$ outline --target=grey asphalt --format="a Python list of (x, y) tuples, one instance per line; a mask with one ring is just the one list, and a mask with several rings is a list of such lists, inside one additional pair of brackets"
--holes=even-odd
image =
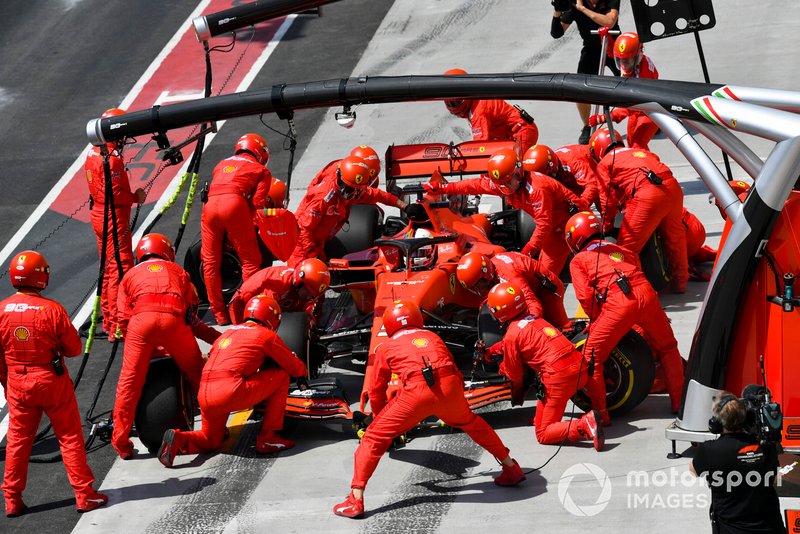
[[(81, 517), (75, 532), (249, 532), (259, 530), (294, 532), (464, 531), (488, 524), (510, 530), (625, 532), (707, 532), (708, 490), (685, 476), (688, 459), (668, 460), (664, 428), (671, 420), (665, 395), (654, 395), (607, 430), (608, 451), (598, 453), (583, 445), (565, 445), (545, 468), (531, 472), (524, 486), (511, 489), (495, 488), (490, 477), (498, 471), (495, 461), (460, 434), (421, 432), (409, 445), (384, 457), (367, 491), (368, 517), (360, 523), (333, 516), (329, 509), (346, 495), (357, 441), (334, 426), (313, 424), (294, 429), (298, 447), (275, 458), (256, 458), (252, 450), (254, 425), (247, 425), (236, 447), (227, 454), (181, 459), (171, 472), (146, 455), (129, 462), (114, 461), (109, 447), (91, 454), (90, 462), (113, 500), (107, 508)], [(159, 2), (157, 8), (126, 2), (129, 13), (109, 13), (108, 3), (91, 1), (39, 4), (11, 0), (0, 6), (9, 31), (2, 32), (0, 54), (0, 143), (0, 180), (3, 184), (0, 236), (6, 240), (85, 146), (84, 121), (120, 100), (192, 8), (194, 2)], [(464, 0), (374, 2), (347, 0), (325, 7), (325, 18), (297, 20), (253, 84), (254, 89), (277, 83), (362, 75), (438, 73), (457, 65), (471, 72), (574, 72), (581, 43), (574, 29), (558, 42), (549, 37), (550, 10), (547, 2)], [(729, 0), (715, 4), (717, 28), (700, 33), (712, 81), (795, 90), (800, 74), (794, 56), (799, 11), (777, 1), (758, 3)], [(333, 110), (298, 113), (300, 148), (292, 186), (292, 206), (296, 206), (313, 174), (323, 165), (365, 142), (382, 151), (391, 143), (462, 141), (470, 135), (465, 121), (449, 116), (440, 102), (359, 107), (355, 128), (345, 131), (334, 124)], [(0, 517), (2, 531), (64, 531), (76, 524), (69, 491), (60, 465), (33, 466), (30, 489), (34, 512), (12, 522)], [(45, 253), (69, 259), (63, 269), (70, 279), (51, 293), (70, 309), (78, 305), (95, 268), (94, 246), (88, 226), (71, 222)], [(520, 410), (498, 404), (485, 414), (526, 470), (542, 465), (557, 449), (538, 444), (528, 423), (534, 405), (530, 400)], [(668, 141), (659, 138), (650, 145), (675, 172), (686, 192), (685, 205), (704, 221), (711, 245), (717, 244), (723, 224), (696, 174)], [(703, 80), (693, 36), (687, 35), (646, 44), (664, 79)], [(580, 126), (573, 104), (532, 102), (522, 104), (537, 119), (543, 143), (556, 146), (576, 142)], [(662, 298), (683, 354), (687, 355), (706, 285), (692, 282), (686, 295), (667, 295)], [(202, 171), (229, 153), (232, 143), (244, 130), (262, 131), (256, 118), (229, 121), (207, 151)], [(280, 177), (288, 159), (277, 135), (266, 133), (273, 152), (270, 168)], [(33, 245), (64, 217), (50, 217), (30, 237)], [(354, 400), (359, 379), (332, 367), (329, 372), (342, 375)], [(634, 30), (630, 7), (624, 1), (621, 23), (624, 30)], [(751, 147), (765, 157), (772, 144), (755, 139)], [(95, 383), (104, 356), (99, 356), (86, 383)], [(648, 473), (648, 486), (637, 486), (634, 471)], [(198, 234), (196, 211), (186, 235)], [(718, 151), (707, 144), (709, 153), (721, 164)], [(161, 224), (168, 229), (177, 222), (169, 216)], [(285, 129), (273, 116), (265, 121)], [(83, 409), (89, 393), (81, 392)], [(568, 310), (576, 308), (570, 293)]]

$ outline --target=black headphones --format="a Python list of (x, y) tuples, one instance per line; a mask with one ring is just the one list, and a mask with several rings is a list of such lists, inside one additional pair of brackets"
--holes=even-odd
[(716, 413), (708, 420), (708, 428), (711, 433), (716, 434), (721, 434), (724, 428), (722, 421), (719, 417), (724, 407), (729, 403), (739, 399), (733, 395), (728, 395), (721, 398), (718, 403)]

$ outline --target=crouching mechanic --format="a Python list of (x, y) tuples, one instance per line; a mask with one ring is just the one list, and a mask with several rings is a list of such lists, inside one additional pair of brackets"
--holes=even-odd
[(553, 273), (542, 267), (538, 261), (518, 252), (503, 252), (490, 258), (477, 252), (468, 252), (459, 261), (456, 273), (458, 279), (464, 288), (484, 297), (494, 285), (500, 282), (510, 282), (520, 289), (524, 298), (528, 313), (543, 318), (559, 328), (568, 328), (572, 325), (566, 313), (563, 302), (564, 290), (563, 282)]
[(584, 358), (588, 361), (594, 357), (594, 372), (586, 387), (594, 409), (599, 412), (604, 425), (610, 424), (611, 420), (606, 407), (606, 389), (603, 372), (604, 363), (615, 346), (634, 325), (640, 326), (645, 333), (655, 357), (664, 370), (672, 413), (677, 413), (680, 406), (683, 382), (683, 367), (676, 340), (668, 319), (658, 300), (658, 295), (642, 272), (638, 256), (627, 249), (601, 239), (601, 220), (589, 211), (575, 214), (567, 223), (565, 233), (567, 242), (575, 254), (570, 264), (571, 277), (577, 299), (590, 320), (590, 331), (583, 350)]
[(62, 358), (80, 355), (82, 347), (78, 333), (62, 305), (40, 295), (48, 285), (50, 269), (45, 259), (39, 252), (25, 251), (14, 256), (9, 267), (11, 282), (18, 292), (0, 302), (0, 379), (8, 406), (9, 421), (5, 457), (5, 471), (3, 485), (6, 515), (11, 518), (21, 515), (27, 508), (21, 497), (27, 482), (28, 464), (33, 444), (43, 412), (48, 416), (59, 444), (68, 478), (76, 497), (77, 512), (89, 512), (107, 503), (108, 497), (93, 490), (94, 476), (87, 463), (81, 419), (72, 382)]
[(414, 204), (410, 205), (393, 195), (370, 185), (374, 171), (364, 159), (350, 154), (338, 162), (335, 172), (326, 174), (312, 183), (295, 212), (299, 228), (296, 246), (286, 265), (293, 267), (307, 258), (316, 258), (325, 259), (324, 245), (327, 241), (332, 240), (348, 219), (353, 204), (383, 204), (396, 207), (405, 212), (411, 205), (412, 209), (422, 209)]
[(233, 324), (239, 324), (243, 321), (245, 305), (254, 296), (262, 294), (273, 298), (280, 304), (282, 312), (296, 312), (301, 311), (311, 314), (315, 305), (325, 293), (330, 284), (330, 273), (326, 264), (317, 258), (310, 258), (301, 262), (294, 268), (283, 266), (274, 266), (263, 269), (244, 282), (234, 295), (229, 305), (229, 313)]
[(133, 445), (129, 438), (136, 409), (154, 350), (160, 346), (171, 356), (189, 381), (194, 392), (198, 390), (204, 361), (195, 336), (210, 344), (218, 338), (220, 333), (197, 318), (198, 295), (188, 273), (175, 263), (174, 251), (169, 240), (161, 234), (152, 233), (142, 237), (136, 250), (138, 264), (125, 274), (120, 286), (118, 306), (121, 313), (122, 323), (127, 329), (121, 372), (117, 386), (113, 417), (112, 445), (122, 459), (128, 459), (134, 454)]
[[(364, 516), (364, 490), (378, 463), (395, 438), (411, 429), (428, 416), (436, 415), (448, 426), (462, 429), (478, 444), (498, 459), (502, 459), (502, 472), (495, 480), (496, 485), (513, 486), (526, 479), (524, 473), (496, 433), (485, 421), (470, 410), (463, 391), (463, 377), (443, 341), (435, 334), (422, 328), (423, 318), (420, 309), (414, 303), (399, 301), (386, 308), (383, 314), (383, 322), (388, 338), (374, 349), (375, 372), (368, 388), (370, 402), (375, 418), (366, 431), (355, 453), (354, 474), (351, 484), (352, 490), (345, 501), (332, 508), (336, 515), (356, 518)], [(397, 395), (387, 403), (386, 388), (393, 374), (399, 376), (403, 384)]]
[(245, 310), (244, 323), (227, 329), (213, 345), (203, 371), (198, 398), (202, 419), (202, 428), (198, 431), (184, 431), (169, 429), (165, 432), (158, 457), (163, 466), (172, 467), (176, 454), (194, 454), (218, 450), (225, 438), (228, 416), (233, 411), (248, 409), (264, 400), (265, 405), (261, 428), (256, 440), (256, 453), (267, 454), (288, 450), (294, 446), (294, 442), (277, 434), (282, 428), (290, 377), (306, 377), (306, 366), (284, 343), (275, 331), (280, 323), (281, 311), (279, 304), (271, 296), (257, 295), (248, 302)]
[(538, 373), (545, 390), (544, 398), (538, 402), (533, 421), (538, 442), (544, 444), (555, 444), (568, 440), (591, 439), (597, 452), (604, 448), (604, 436), (598, 411), (593, 410), (585, 414), (577, 421), (561, 421), (568, 401), (577, 391), (586, 385), (588, 377), (582, 355), (566, 337), (549, 323), (540, 317), (526, 313), (526, 304), (520, 288), (508, 283), (500, 283), (492, 288), (487, 298), (490, 311), (499, 322), (508, 324), (503, 339), (487, 349), (487, 355), (502, 354), (499, 372), (510, 380), (512, 385), (512, 405), (522, 405), (527, 388), (524, 378), (526, 366)]

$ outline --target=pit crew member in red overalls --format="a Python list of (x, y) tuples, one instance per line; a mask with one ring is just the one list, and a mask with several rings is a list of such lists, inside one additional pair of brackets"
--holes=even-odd
[(712, 262), (716, 260), (717, 251), (705, 244), (706, 234), (705, 227), (699, 219), (684, 207), (682, 221), (686, 230), (687, 253), (689, 270), (689, 279), (693, 281), (706, 281), (710, 280), (710, 275), (702, 269), (701, 264), (708, 262)]
[[(525, 111), (510, 104), (503, 100), (445, 100), (445, 104), (449, 112), (453, 115), (470, 120), (473, 141), (514, 139), (520, 152), (537, 143), (539, 132), (533, 118)], [(447, 70), (444, 75), (464, 75), (468, 73), (459, 68)]]
[(405, 211), (408, 204), (389, 193), (369, 185), (373, 171), (369, 164), (361, 157), (350, 155), (339, 161), (334, 172), (321, 171), (325, 174), (314, 181), (295, 212), (299, 228), (297, 244), (287, 263), (291, 268), (307, 258), (316, 258), (325, 259), (324, 246), (326, 242), (332, 239), (348, 219), (353, 204), (383, 204), (397, 207)]
[(683, 382), (683, 367), (676, 340), (668, 319), (658, 300), (658, 296), (642, 272), (638, 255), (623, 247), (603, 240), (601, 236), (601, 220), (592, 213), (582, 212), (573, 216), (567, 223), (565, 237), (575, 255), (570, 264), (571, 277), (577, 299), (590, 320), (589, 335), (583, 350), (586, 361), (594, 357), (594, 372), (587, 385), (593, 408), (599, 412), (604, 424), (610, 424), (610, 417), (607, 411), (603, 365), (613, 348), (634, 325), (638, 325), (645, 333), (654, 355), (664, 371), (672, 412), (676, 413), (680, 406)]
[[(158, 456), (163, 466), (172, 467), (176, 454), (194, 454), (219, 450), (226, 436), (226, 423), (231, 412), (250, 408), (264, 401), (264, 413), (259, 434), (256, 439), (256, 453), (267, 454), (288, 450), (294, 446), (294, 442), (276, 433), (282, 429), (287, 393), (291, 377), (305, 377), (307, 373), (305, 365), (285, 344), (275, 331), (280, 323), (281, 309), (276, 300), (266, 295), (257, 295), (247, 302), (244, 323), (227, 329), (213, 345), (203, 371), (198, 396), (202, 418), (202, 428), (198, 431), (182, 431), (172, 428), (165, 432)], [(278, 366), (264, 366), (266, 361)]]
[(273, 266), (261, 270), (244, 282), (234, 295), (229, 304), (229, 311), (233, 324), (240, 324), (244, 319), (245, 304), (257, 295), (263, 294), (274, 298), (280, 305), (282, 311), (289, 312), (303, 311), (310, 314), (314, 306), (330, 285), (330, 273), (326, 264), (317, 258), (310, 258), (301, 262), (294, 268), (283, 266)]
[[(352, 149), (349, 155), (362, 158), (369, 168), (369, 186), (377, 188), (379, 184), (379, 176), (381, 168), (380, 158), (377, 153), (372, 147), (365, 145), (361, 145)], [(342, 159), (338, 159), (330, 162), (317, 173), (310, 183), (309, 188), (327, 180), (335, 180), (336, 173)]]
[[(131, 207), (134, 203), (143, 203), (147, 195), (141, 187), (132, 193), (128, 175), (122, 155), (124, 141), (107, 143), (107, 149), (109, 153), (108, 162), (111, 174), (113, 202), (114, 210), (108, 222), (106, 260), (101, 291), (101, 306), (103, 318), (103, 331), (108, 333), (109, 340), (113, 340), (118, 323), (116, 302), (119, 283), (121, 276), (117, 266), (112, 229), (112, 224), (116, 224), (120, 257), (123, 274), (134, 265), (130, 225)], [(98, 245), (98, 254), (102, 254), (105, 194), (105, 177), (103, 159), (100, 148), (95, 146), (90, 149), (85, 162), (84, 169), (90, 193), (91, 221)], [(102, 119), (124, 114), (125, 110), (114, 108), (103, 113)]]
[[(635, 78), (658, 79), (658, 72), (650, 57), (643, 54), (643, 46), (637, 34), (633, 32), (624, 32), (618, 36), (613, 45), (613, 50), (615, 61), (623, 77)], [(614, 108), (610, 114), (613, 122), (618, 123), (627, 117), (627, 143), (629, 147), (647, 150), (649, 142), (658, 131), (658, 127), (644, 112), (622, 108)], [(589, 123), (592, 127), (605, 124), (607, 119), (605, 114), (591, 115)]]
[(593, 204), (598, 205), (599, 201), (598, 185), (596, 173), (596, 164), (589, 154), (589, 146), (577, 144), (564, 146), (555, 151), (545, 145), (535, 145), (526, 151), (522, 161), (524, 169), (529, 172), (537, 172), (551, 177), (563, 184), (571, 191), (583, 199), (589, 207)]
[(620, 205), (625, 204), (625, 212), (616, 243), (638, 254), (657, 228), (661, 233), (670, 266), (671, 289), (677, 293), (685, 293), (688, 279), (688, 265), (686, 239), (686, 229), (682, 221), (683, 195), (682, 189), (669, 168), (653, 153), (643, 149), (624, 148), (619, 134), (615, 132), (615, 141), (605, 127), (593, 133), (590, 142), (590, 153), (598, 163), (598, 169), (600, 201), (603, 207), (604, 228), (607, 232), (611, 229)]
[(502, 355), (499, 372), (510, 380), (512, 385), (512, 405), (522, 405), (528, 384), (524, 380), (526, 366), (538, 373), (545, 389), (544, 398), (537, 403), (533, 422), (538, 443), (555, 444), (568, 440), (591, 439), (597, 452), (604, 448), (604, 437), (600, 416), (594, 409), (574, 421), (561, 421), (568, 401), (577, 391), (586, 385), (588, 377), (582, 355), (566, 337), (543, 318), (527, 313), (525, 301), (521, 289), (513, 284), (504, 282), (493, 286), (487, 298), (489, 310), (500, 323), (508, 323), (503, 339), (487, 349), (487, 355)]
[(222, 296), (222, 280), (220, 274), (224, 240), (228, 239), (236, 251), (242, 266), (242, 279), (246, 280), (261, 268), (261, 258), (258, 239), (253, 221), (254, 211), (265, 206), (273, 178), (266, 166), (269, 159), (269, 151), (266, 143), (261, 136), (252, 133), (243, 135), (237, 142), (233, 156), (223, 160), (215, 167), (207, 195), (208, 199), (203, 208), (201, 220), (201, 257), (203, 264), (203, 275), (210, 307), (218, 325), (231, 324), (227, 309)]
[(122, 459), (129, 459), (133, 454), (133, 444), (128, 438), (154, 349), (161, 347), (172, 357), (189, 381), (194, 391), (198, 389), (204, 361), (195, 336), (210, 344), (221, 335), (217, 330), (204, 324), (197, 316), (198, 295), (188, 273), (175, 263), (174, 251), (169, 240), (161, 234), (151, 233), (143, 237), (137, 246), (137, 265), (126, 274), (120, 286), (118, 305), (123, 323), (127, 328), (122, 367), (117, 386), (113, 418), (112, 445)]
[(26, 486), (30, 454), (43, 412), (47, 415), (57, 438), (70, 484), (74, 490), (77, 512), (89, 512), (107, 503), (108, 497), (93, 490), (94, 476), (87, 463), (82, 424), (73, 385), (63, 358), (81, 354), (82, 346), (76, 330), (62, 305), (40, 295), (49, 283), (49, 267), (43, 255), (33, 251), (25, 251), (13, 256), (9, 269), (9, 275), (17, 293), (0, 302), (0, 380), (8, 406), (9, 417), (3, 487), (6, 515), (11, 518), (21, 515), (27, 508), (22, 499), (22, 494)]
[(456, 273), (458, 279), (463, 287), (484, 297), (494, 285), (500, 282), (510, 282), (520, 289), (525, 300), (527, 312), (532, 315), (545, 318), (548, 322), (560, 328), (570, 328), (571, 322), (567, 316), (563, 303), (564, 291), (563, 282), (553, 273), (543, 268), (538, 261), (520, 253), (514, 252), (505, 252), (496, 254), (491, 258), (476, 252), (468, 252), (459, 261)]
[[(436, 334), (424, 329), (422, 313), (414, 303), (399, 301), (383, 310), (383, 323), (388, 338), (374, 349), (375, 370), (368, 388), (370, 402), (375, 419), (368, 427), (355, 453), (353, 478), (351, 484), (352, 491), (344, 501), (333, 508), (334, 514), (354, 518), (362, 517), (364, 513), (364, 490), (378, 463), (395, 438), (410, 430), (428, 416), (435, 415), (449, 426), (462, 429), (478, 444), (502, 462), (502, 472), (494, 481), (500, 486), (514, 486), (525, 479), (524, 473), (496, 433), (483, 419), (472, 412), (464, 396), (462, 374), (456, 366), (452, 355), (443, 342)], [(387, 403), (386, 388), (394, 373), (404, 382), (396, 396)]]
[(435, 193), (458, 194), (488, 194), (504, 196), (512, 207), (520, 209), (531, 215), (536, 223), (536, 228), (529, 242), (524, 245), (521, 252), (534, 257), (538, 254), (540, 265), (551, 272), (559, 274), (568, 259), (570, 252), (563, 239), (564, 224), (569, 217), (571, 211), (589, 209), (585, 202), (561, 184), (549, 177), (538, 173), (524, 173), (521, 162), (512, 149), (504, 148), (494, 153), (487, 162), (487, 171), (489, 176), (449, 183), (432, 181), (422, 186), (428, 191)]

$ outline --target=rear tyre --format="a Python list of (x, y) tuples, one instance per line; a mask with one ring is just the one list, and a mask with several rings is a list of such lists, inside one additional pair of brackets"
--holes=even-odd
[(656, 291), (659, 291), (669, 285), (670, 279), (669, 273), (670, 269), (669, 263), (664, 248), (662, 239), (659, 233), (655, 232), (646, 243), (639, 254), (640, 260), (644, 274)]
[[(655, 367), (652, 353), (648, 344), (639, 334), (630, 330), (618, 343), (605, 363), (604, 372), (607, 395), (607, 407), (611, 414), (618, 415), (625, 414), (634, 408), (646, 398), (652, 388), (655, 372)], [(583, 389), (572, 397), (573, 402), (582, 410), (587, 411), (591, 410), (591, 402)], [(572, 340), (576, 347), (581, 350), (586, 341), (587, 335), (583, 332)], [(586, 372), (585, 366), (582, 372)]]
[(356, 204), (352, 208), (347, 222), (332, 240), (328, 241), (325, 245), (325, 253), (327, 258), (341, 258), (348, 254), (365, 250), (371, 248), (376, 240), (380, 235), (380, 225), (383, 215), (376, 205)]
[(151, 454), (157, 453), (165, 431), (171, 428), (181, 430), (192, 430), (194, 423), (195, 400), (189, 384), (172, 358), (155, 358), (150, 364), (140, 399), (136, 409), (135, 424), (139, 438)]

